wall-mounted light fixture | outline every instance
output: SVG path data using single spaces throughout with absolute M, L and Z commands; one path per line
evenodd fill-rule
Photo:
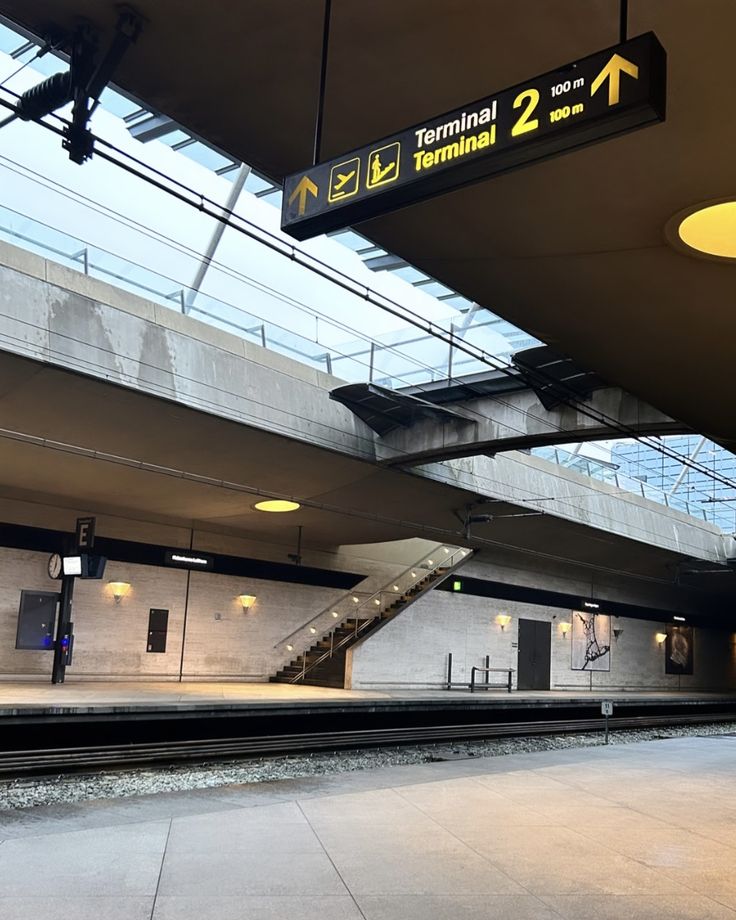
M 339 613 L 336 611 L 332 611 L 331 615 L 332 615 L 333 618 L 337 618 L 339 617 Z
M 657 642 L 661 647 L 663 643 L 664 643 L 667 637 L 666 633 L 665 633 L 660 632 L 656 633 L 655 638 Z
M 309 628 L 309 632 L 314 635 L 315 633 L 316 635 L 317 631 L 316 627 L 312 626 L 310 627 Z
M 256 596 L 245 594 L 240 594 L 237 599 L 241 604 L 244 611 L 249 609 L 253 607 L 256 601 Z
M 571 628 L 571 623 L 567 621 L 562 621 L 559 625 L 559 629 L 563 636 L 563 638 L 567 638 L 567 636 Z
M 686 622 L 686 618 L 684 616 L 674 615 L 673 618 L 674 621 L 682 622 Z
M 588 609 L 594 609 L 596 610 L 600 608 L 600 604 L 596 602 L 592 601 L 584 601 L 583 606 Z
M 124 582 L 108 582 L 108 586 L 114 598 L 115 604 L 120 604 L 121 600 L 129 593 L 131 586 L 129 583 Z
M 292 651 L 294 650 L 294 646 L 291 644 L 287 644 L 286 647 L 287 650 L 291 652 Z
M 616 627 L 613 627 L 613 634 L 616 641 L 618 641 L 624 630 L 623 627 L 618 626 L 614 626 Z
M 505 631 L 506 626 L 511 622 L 511 616 L 507 614 L 499 614 L 496 618 L 497 625 L 500 625 L 502 631 Z
M 353 603 L 359 603 L 360 599 L 358 596 L 353 596 L 352 599 Z

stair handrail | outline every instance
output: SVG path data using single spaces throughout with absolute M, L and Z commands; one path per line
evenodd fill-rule
M 306 660 L 306 652 L 302 652 L 302 669 L 300 673 L 294 676 L 290 682 L 294 683 L 305 678 L 308 673 L 328 658 L 333 657 L 334 652 L 350 642 L 376 620 L 381 618 L 380 608 L 371 618 L 359 623 L 357 619 L 354 630 L 336 644 L 332 643 L 330 649 L 328 649 L 307 667 Z M 451 568 L 457 564 L 450 561 L 461 552 L 461 558 L 465 558 L 471 551 L 458 548 L 455 552 L 445 558 L 442 565 L 437 565 L 431 570 L 431 574 L 436 573 L 439 569 L 444 567 Z
M 426 575 L 428 567 L 431 573 L 442 567 L 457 564 L 451 561 L 457 556 L 465 557 L 472 551 L 458 546 L 451 552 L 445 544 L 438 544 L 437 549 L 428 553 L 406 569 L 377 591 L 371 594 L 357 590 L 349 592 L 341 599 L 331 604 L 273 645 L 274 649 L 288 645 L 293 638 L 339 606 L 350 596 L 354 599 L 362 595 L 366 596 L 363 601 L 358 600 L 355 607 L 350 609 L 338 622 L 350 617 L 351 611 L 356 613 L 371 603 L 380 610 L 380 595 L 389 593 L 399 595 L 412 588 Z M 404 592 L 392 590 L 392 586 L 398 582 L 402 581 L 415 570 L 421 568 L 425 570 L 422 574 L 418 574 L 410 580 Z M 436 563 L 432 557 L 438 555 L 442 556 Z M 374 602 L 379 599 L 379 605 Z

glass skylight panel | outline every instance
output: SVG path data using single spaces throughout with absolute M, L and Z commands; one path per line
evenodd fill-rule
M 18 48 L 21 43 L 21 39 L 17 33 L 3 25 L 0 25 L 0 51 L 10 54 Z
M 256 194 L 272 186 L 272 183 L 260 176 L 254 171 L 252 169 L 247 178 L 244 189 L 252 194 Z
M 104 109 L 120 118 L 124 119 L 141 109 L 138 104 L 129 100 L 119 93 L 108 87 L 102 93 L 100 99 L 100 103 Z
M 37 50 L 37 45 L 33 41 L 25 40 L 18 34 L 16 37 L 16 43 L 9 53 L 16 59 L 19 60 L 25 57 L 29 57 Z
M 422 280 L 426 280 L 428 277 L 425 273 L 409 265 L 402 268 L 396 269 L 394 272 L 395 275 L 410 283 Z
M 216 171 L 218 175 L 228 177 L 234 180 L 234 176 L 242 164 L 232 161 Z
M 432 280 L 427 283 L 418 285 L 417 286 L 421 291 L 435 297 L 438 297 L 451 292 L 449 288 L 437 281 Z
M 33 61 L 29 66 L 36 72 L 40 74 L 45 78 L 54 74 L 68 69 L 68 65 L 53 54 L 47 54 Z M 28 55 L 24 55 L 22 59 L 24 61 L 32 59 L 33 51 Z
M 460 312 L 465 313 L 473 306 L 473 302 L 461 295 L 453 293 L 448 295 L 440 295 L 438 298 L 456 309 Z
M 214 171 L 232 162 L 229 158 L 198 141 L 194 143 L 182 148 L 182 152 L 190 158 L 204 166 Z
M 363 250 L 370 246 L 369 242 L 359 234 L 349 229 L 344 231 L 328 235 L 336 241 L 354 251 Z
M 178 145 L 186 141 L 190 141 L 191 137 L 181 129 L 175 128 L 172 131 L 162 137 L 161 141 L 174 149 Z

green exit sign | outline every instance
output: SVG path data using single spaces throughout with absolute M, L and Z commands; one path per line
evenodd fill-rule
M 454 580 L 456 581 L 453 581 L 453 585 L 452 590 L 457 592 L 462 591 L 462 581 L 458 580 Z

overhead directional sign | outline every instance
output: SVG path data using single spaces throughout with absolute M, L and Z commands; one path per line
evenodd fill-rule
M 666 53 L 653 33 L 646 34 L 412 127 L 390 137 L 289 176 L 285 179 L 282 210 L 282 229 L 299 240 L 332 230 L 349 226 L 480 180 L 665 119 L 666 83 Z

